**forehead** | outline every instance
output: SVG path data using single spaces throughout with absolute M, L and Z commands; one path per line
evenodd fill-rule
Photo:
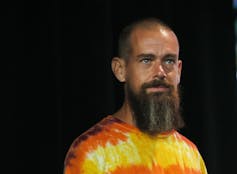
M 174 54 L 178 54 L 179 52 L 179 45 L 178 40 L 175 34 L 170 30 L 166 28 L 162 27 L 155 27 L 151 29 L 138 28 L 133 31 L 131 35 L 130 40 L 132 51 L 134 53 L 141 51 L 145 51 L 149 52 L 150 51 L 154 52 L 155 51 L 159 53 L 166 52 L 171 52 Z

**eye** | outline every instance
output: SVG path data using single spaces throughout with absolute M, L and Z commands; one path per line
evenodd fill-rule
M 164 58 L 162 62 L 162 65 L 163 67 L 167 72 L 172 71 L 175 66 L 176 66 L 177 58 L 173 56 L 168 56 Z
M 140 61 L 144 64 L 150 64 L 152 60 L 152 58 L 148 56 L 144 57 L 142 57 Z
M 147 64 L 148 64 L 152 61 L 150 59 L 146 58 L 147 59 L 142 59 L 142 63 Z
M 166 59 L 165 59 L 164 63 L 168 65 L 173 64 L 177 63 L 176 62 L 176 59 L 174 58 L 168 58 Z

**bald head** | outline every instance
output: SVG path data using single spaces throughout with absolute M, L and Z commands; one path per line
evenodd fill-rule
M 171 28 L 166 24 L 162 21 L 158 19 L 154 18 L 149 18 L 138 21 L 137 21 L 125 27 L 120 34 L 119 39 L 119 43 L 118 47 L 119 53 L 119 57 L 124 59 L 127 60 L 132 51 L 131 38 L 132 34 L 137 30 L 158 30 L 163 31 L 167 30 L 173 32 Z

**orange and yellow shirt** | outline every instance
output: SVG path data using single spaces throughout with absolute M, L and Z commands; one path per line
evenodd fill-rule
M 76 139 L 75 139 L 70 148 L 65 159 L 64 174 L 207 174 L 206 166 L 196 146 L 189 140 L 175 130 L 159 135 L 156 137 L 151 137 L 143 133 L 136 128 L 112 116 L 107 116 L 94 126 Z

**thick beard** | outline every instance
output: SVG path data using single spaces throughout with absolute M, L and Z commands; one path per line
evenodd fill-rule
M 126 88 L 127 93 L 128 101 L 133 113 L 133 118 L 135 122 L 137 127 L 143 132 L 153 136 L 158 134 L 172 130 L 181 128 L 184 126 L 184 122 L 181 116 L 180 111 L 180 102 L 179 95 L 178 91 L 175 91 L 173 86 L 169 85 L 164 82 L 159 80 L 156 80 L 149 83 L 142 85 L 140 92 L 137 95 L 133 92 L 128 82 Z M 159 85 L 162 85 L 168 88 L 169 90 L 165 92 L 154 92 L 147 94 L 146 89 L 150 87 L 154 87 Z

